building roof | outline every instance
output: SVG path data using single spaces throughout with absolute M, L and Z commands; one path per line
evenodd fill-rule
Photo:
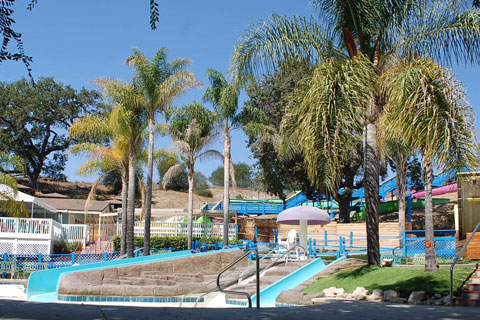
M 57 211 L 69 210 L 70 211 L 76 211 L 85 212 L 85 207 L 86 199 L 79 199 L 57 198 L 42 198 L 42 202 L 43 202 L 57 209 Z M 90 202 L 88 210 L 90 212 L 102 212 L 106 210 L 109 206 L 110 202 L 108 201 L 98 201 L 94 200 Z

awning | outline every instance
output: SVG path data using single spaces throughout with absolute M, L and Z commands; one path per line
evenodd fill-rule
M 37 198 L 27 194 L 20 191 L 18 191 L 16 196 L 14 199 L 15 201 L 27 203 L 31 203 L 35 206 L 41 207 L 47 211 L 54 213 L 58 212 L 57 211 L 56 208 L 50 206 L 44 203 Z M 10 187 L 6 185 L 2 184 L 0 184 L 0 193 L 7 194 L 5 195 L 10 195 L 12 198 L 14 195 L 14 190 Z M 2 199 L 2 197 L 0 194 L 0 199 Z M 4 197 L 3 200 L 5 200 Z

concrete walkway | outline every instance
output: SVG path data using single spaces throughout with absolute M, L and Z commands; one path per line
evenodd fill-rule
M 176 308 L 128 307 L 92 305 L 82 305 L 51 303 L 38 303 L 10 300 L 0 300 L 0 319 L 66 319 L 70 320 L 83 319 L 113 319 L 117 320 L 124 319 L 187 319 L 202 320 L 219 319 L 223 320 L 242 319 L 289 319 L 328 319 L 336 320 L 343 319 L 399 319 L 403 320 L 422 319 L 480 319 L 480 308 L 441 307 L 405 305 L 382 303 L 376 303 L 349 301 L 333 301 L 329 304 L 305 307 L 250 309 L 238 309 Z

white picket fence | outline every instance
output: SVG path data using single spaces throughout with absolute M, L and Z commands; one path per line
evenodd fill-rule
M 52 219 L 36 219 L 18 218 L 0 217 L 0 253 L 21 254 L 50 254 L 52 249 L 53 243 L 57 241 L 80 242 L 85 246 L 89 231 L 88 225 L 64 225 Z
M 187 222 L 151 222 L 151 236 L 187 236 Z M 194 221 L 192 231 L 193 237 L 223 237 L 223 223 L 195 223 Z M 136 236 L 143 237 L 145 224 L 144 221 L 135 221 L 134 230 L 134 235 Z M 228 234 L 229 240 L 236 239 L 236 225 L 233 223 L 229 223 Z M 121 233 L 121 225 L 118 226 Z

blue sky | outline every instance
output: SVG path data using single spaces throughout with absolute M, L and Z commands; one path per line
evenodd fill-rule
M 126 81 L 131 78 L 131 70 L 123 63 L 130 54 L 132 47 L 137 47 L 150 57 L 161 47 L 167 47 L 169 59 L 180 57 L 190 57 L 193 61 L 190 69 L 201 82 L 208 84 L 205 74 L 207 69 L 213 68 L 226 73 L 235 44 L 250 24 L 256 24 L 266 19 L 273 13 L 290 15 L 294 14 L 309 16 L 316 12 L 309 7 L 309 0 L 159 0 L 160 20 L 157 30 L 150 30 L 148 0 L 39 0 L 34 10 L 30 12 L 25 9 L 29 1 L 25 0 L 15 4 L 16 31 L 22 32 L 26 51 L 35 59 L 32 65 L 34 77 L 52 76 L 58 81 L 78 89 L 82 87 L 93 89 L 92 80 L 101 77 L 116 78 Z M 480 121 L 480 85 L 477 80 L 480 68 L 476 67 L 454 68 L 456 77 L 465 84 L 469 101 L 474 106 L 477 128 Z M 246 136 L 238 130 L 232 137 L 232 155 L 234 162 L 245 162 L 251 164 L 255 161 L 249 158 L 250 152 L 246 145 Z M 15 81 L 26 75 L 25 67 L 21 63 L 5 62 L 0 65 L 0 81 Z M 65 173 L 70 181 L 92 181 L 94 177 L 80 177 L 74 173 L 84 159 L 70 156 Z M 177 101 L 175 105 L 181 105 L 194 101 L 200 101 L 206 86 L 189 92 Z M 221 162 L 217 160 L 198 164 L 197 169 L 208 176 Z M 168 138 L 157 138 L 156 147 L 163 148 L 171 146 Z M 221 140 L 214 146 L 221 151 Z M 241 105 L 245 98 L 243 94 Z

